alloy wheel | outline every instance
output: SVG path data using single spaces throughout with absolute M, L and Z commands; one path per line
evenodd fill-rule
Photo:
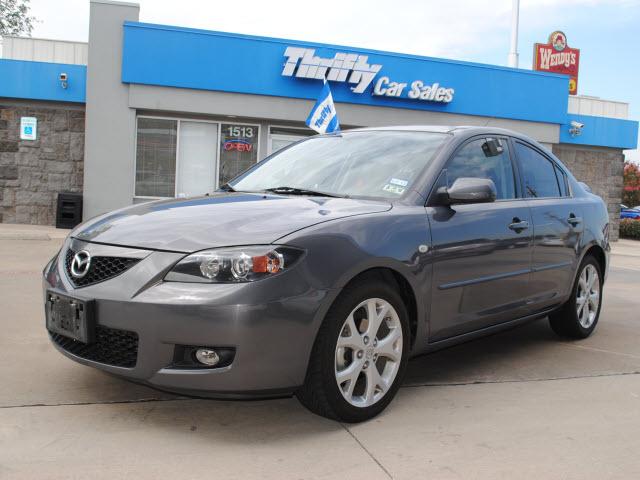
M 600 285 L 599 276 L 596 268 L 592 264 L 587 264 L 580 274 L 576 296 L 576 309 L 578 320 L 581 326 L 586 329 L 590 328 L 597 317 L 600 301 Z
M 347 402 L 356 407 L 368 407 L 378 402 L 392 386 L 400 367 L 403 349 L 403 333 L 400 319 L 397 312 L 388 301 L 378 298 L 370 298 L 357 305 L 344 322 L 339 335 L 335 352 L 335 378 L 340 391 Z

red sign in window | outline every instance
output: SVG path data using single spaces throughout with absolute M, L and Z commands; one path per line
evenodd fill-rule
M 241 152 L 251 152 L 254 146 L 250 142 L 243 140 L 235 139 L 233 140 L 228 140 L 224 143 L 223 147 L 225 151 L 233 151 L 235 150 Z

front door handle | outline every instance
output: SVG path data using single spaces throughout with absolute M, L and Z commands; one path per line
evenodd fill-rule
M 567 219 L 568 223 L 574 227 L 578 225 L 582 222 L 582 218 L 580 217 L 575 216 L 574 214 L 570 214 L 569 218 Z
M 513 219 L 513 221 L 509 226 L 509 228 L 517 233 L 519 233 L 529 228 L 529 222 L 525 221 L 522 221 L 517 217 Z

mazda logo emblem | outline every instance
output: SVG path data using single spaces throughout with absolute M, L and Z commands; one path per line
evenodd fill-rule
M 70 269 L 73 277 L 78 278 L 83 278 L 88 272 L 90 267 L 91 261 L 91 256 L 88 251 L 83 250 L 76 253 L 73 258 Z

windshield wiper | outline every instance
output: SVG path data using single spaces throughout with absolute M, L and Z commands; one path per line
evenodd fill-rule
M 341 195 L 330 193 L 298 188 L 296 187 L 281 186 L 266 189 L 263 191 L 272 193 L 283 194 L 295 195 L 318 196 L 330 197 L 341 198 L 346 197 Z

